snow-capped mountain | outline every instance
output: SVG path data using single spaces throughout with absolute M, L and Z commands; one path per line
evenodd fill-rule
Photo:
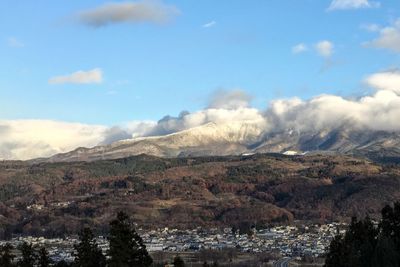
M 283 131 L 274 132 L 268 131 L 268 134 L 258 123 L 239 123 L 221 124 L 211 123 L 167 135 L 136 138 L 120 141 L 107 145 L 90 148 L 79 148 L 70 152 L 56 155 L 47 160 L 54 162 L 63 161 L 88 161 L 121 158 L 141 154 L 145 154 L 164 157 L 204 156 L 219 155 L 238 155 L 250 153 L 283 153 L 289 155 L 299 154 L 316 151 L 321 152 L 331 152 L 371 156 L 388 155 L 400 155 L 400 133 L 392 132 L 365 130 L 352 130 L 346 127 L 315 132 L 299 132 L 291 129 Z

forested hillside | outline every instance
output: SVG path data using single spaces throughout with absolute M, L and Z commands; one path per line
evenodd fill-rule
M 375 163 L 365 159 L 342 156 L 311 155 L 305 156 L 286 156 L 278 154 L 259 154 L 250 156 L 208 157 L 165 159 L 143 155 L 115 160 L 69 163 L 50 163 L 32 164 L 28 162 L 6 161 L 0 163 L 0 210 L 1 238 L 8 237 L 13 233 L 36 235 L 58 236 L 77 232 L 86 224 L 101 232 L 106 231 L 111 217 L 119 210 L 126 211 L 140 227 L 151 228 L 168 226 L 182 228 L 191 228 L 199 226 L 232 226 L 244 228 L 252 226 L 262 227 L 267 225 L 291 223 L 297 220 L 321 222 L 336 220 L 348 220 L 352 216 L 378 216 L 382 206 L 400 199 L 400 165 Z

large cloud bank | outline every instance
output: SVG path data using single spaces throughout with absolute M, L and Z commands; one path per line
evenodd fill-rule
M 93 146 L 99 143 L 103 138 L 106 127 L 102 126 L 91 125 L 43 120 L 0 120 L 0 159 L 27 159 L 52 155 L 53 154 L 68 151 L 81 146 Z
M 240 90 L 226 91 L 218 91 L 211 98 L 207 107 L 203 110 L 192 112 L 183 111 L 176 117 L 166 116 L 157 122 L 153 121 L 135 121 L 120 126 L 110 127 L 95 125 L 38 120 L 0 120 L 0 159 L 27 159 L 39 157 L 46 157 L 57 153 L 69 151 L 80 146 L 91 147 L 100 144 L 107 144 L 117 141 L 137 137 L 164 135 L 181 131 L 212 122 L 219 124 L 232 123 L 249 123 L 256 124 L 266 132 L 293 130 L 300 132 L 318 131 L 340 127 L 352 127 L 356 129 L 363 129 L 393 131 L 400 131 L 400 70 L 392 70 L 371 75 L 365 79 L 364 83 L 376 90 L 370 95 L 355 99 L 347 99 L 340 96 L 330 95 L 320 95 L 308 100 L 302 100 L 298 98 L 273 100 L 264 111 L 250 106 L 251 98 L 244 92 Z

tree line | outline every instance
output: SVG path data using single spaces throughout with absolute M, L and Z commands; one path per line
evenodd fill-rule
M 127 215 L 123 212 L 119 212 L 114 220 L 110 222 L 109 245 L 109 249 L 107 253 L 107 257 L 103 254 L 101 249 L 96 242 L 93 232 L 88 228 L 84 228 L 79 235 L 79 242 L 74 245 L 74 262 L 70 263 L 63 261 L 55 263 L 52 262 L 45 247 L 35 249 L 32 245 L 25 242 L 18 246 L 21 256 L 15 263 L 12 245 L 8 244 L 1 247 L 0 252 L 0 266 L 5 267 L 46 267 L 50 266 L 63 267 L 132 267 L 147 267 L 151 266 L 153 261 L 146 248 L 142 239 L 132 226 Z
M 383 208 L 381 213 L 382 217 L 380 221 L 375 223 L 368 217 L 362 220 L 358 220 L 353 218 L 345 234 L 336 236 L 332 241 L 326 256 L 325 267 L 400 267 L 400 201 L 391 206 L 388 205 Z

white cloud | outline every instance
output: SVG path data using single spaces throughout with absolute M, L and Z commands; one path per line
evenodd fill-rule
M 21 48 L 25 46 L 25 44 L 19 40 L 14 37 L 9 37 L 7 40 L 7 42 L 8 46 L 16 48 Z
M 369 76 L 365 81 L 378 90 L 373 94 L 356 99 L 348 99 L 340 96 L 330 95 L 318 95 L 306 101 L 299 98 L 285 99 L 278 99 L 271 102 L 265 111 L 260 110 L 246 105 L 239 105 L 232 109 L 223 106 L 219 108 L 212 108 L 211 105 L 206 109 L 191 113 L 183 112 L 177 117 L 166 116 L 155 125 L 149 127 L 144 136 L 151 135 L 162 135 L 177 132 L 211 122 L 219 124 L 243 122 L 258 124 L 260 129 L 264 129 L 265 134 L 282 131 L 292 130 L 302 132 L 318 133 L 319 131 L 330 130 L 342 127 L 352 127 L 358 129 L 400 131 L 400 91 L 397 86 L 400 82 L 400 72 L 395 72 L 388 77 L 379 73 Z M 388 78 L 392 82 L 387 82 L 384 78 Z
M 382 28 L 379 30 L 379 34 L 378 38 L 375 39 L 370 42 L 367 42 L 366 45 L 369 46 L 377 48 L 385 49 L 398 53 L 400 53 L 400 19 L 397 20 L 397 21 L 390 26 Z
M 400 71 L 391 71 L 373 74 L 365 79 L 366 83 L 377 90 L 374 94 L 355 99 L 347 99 L 339 96 L 331 95 L 322 95 L 314 97 L 307 101 L 304 101 L 298 98 L 287 99 L 283 99 L 272 101 L 266 113 L 266 118 L 271 129 L 281 130 L 292 129 L 301 132 L 308 132 L 330 130 L 341 127 L 345 127 L 353 129 L 400 131 L 400 89 Z
M 323 41 L 321 41 L 316 44 L 315 47 L 316 50 L 319 55 L 325 57 L 329 57 L 333 54 L 334 46 L 332 42 L 325 40 Z
M 389 71 L 377 73 L 370 75 L 365 81 L 368 85 L 379 90 L 385 90 L 392 91 L 398 94 L 400 94 L 400 70 L 391 70 L 393 71 Z
M 313 134 L 346 127 L 351 129 L 400 131 L 400 69 L 372 74 L 365 79 L 366 84 L 376 89 L 375 93 L 356 99 L 348 99 L 340 96 L 330 95 L 319 95 L 305 101 L 299 98 L 285 99 L 278 99 L 271 102 L 265 110 L 256 109 L 250 106 L 251 97 L 241 90 L 227 91 L 217 91 L 211 98 L 207 108 L 194 112 L 185 111 L 175 117 L 171 116 L 166 116 L 157 122 L 153 121 L 136 121 L 113 127 L 41 120 L 30 120 L 0 121 L 0 158 L 7 159 L 25 159 L 50 156 L 56 153 L 66 152 L 81 146 L 90 147 L 100 144 L 108 144 L 112 142 L 133 137 L 143 137 L 169 134 L 199 126 L 211 122 L 218 124 L 231 124 L 250 123 L 259 127 L 266 135 L 277 132 L 288 130 Z
M 371 1 L 367 0 L 332 0 L 332 1 L 328 9 L 329 11 L 338 10 L 356 9 L 367 8 L 375 8 L 380 7 L 380 3 L 378 2 Z
M 292 47 L 292 52 L 293 54 L 297 54 L 305 52 L 309 49 L 307 47 L 304 43 L 300 43 Z
M 216 21 L 211 21 L 202 25 L 203 28 L 207 28 L 214 27 L 216 25 Z
M 158 23 L 158 24 L 167 22 L 172 18 L 181 12 L 174 6 L 164 4 L 160 1 L 154 0 L 143 0 L 145 1 L 131 2 L 109 3 L 90 10 L 84 11 L 78 14 L 79 21 L 87 25 L 95 27 L 100 27 L 112 24 L 121 23 L 138 23 L 145 22 Z
M 292 129 L 299 132 L 311 132 L 336 129 L 342 127 L 351 127 L 351 129 L 392 130 L 400 131 L 400 122 L 398 118 L 400 115 L 400 96 L 391 91 L 381 90 L 372 95 L 353 100 L 346 99 L 342 97 L 331 95 L 323 95 L 315 97 L 308 101 L 303 101 L 299 99 L 279 100 L 272 102 L 267 117 L 273 126 L 272 128 L 278 131 L 283 130 Z
M 379 25 L 375 24 L 363 24 L 359 27 L 362 27 L 360 28 L 370 32 L 377 32 L 382 28 Z
M 83 84 L 102 83 L 103 77 L 102 71 L 100 68 L 96 68 L 88 71 L 78 71 L 71 74 L 59 76 L 54 77 L 50 78 L 48 82 L 51 84 L 62 84 L 66 83 L 81 84 Z
M 66 152 L 81 146 L 90 147 L 96 145 L 104 139 L 104 132 L 107 128 L 105 126 L 91 125 L 44 120 L 0 120 L 0 159 L 29 159 L 39 157 L 45 157 L 50 156 L 56 153 Z
M 252 97 L 248 95 L 245 91 L 238 89 L 234 90 L 228 90 L 230 91 L 222 90 L 218 90 L 212 95 L 210 100 L 209 103 L 209 108 L 224 109 L 235 109 L 247 107 L 250 105 L 250 100 L 251 102 Z
M 241 122 L 252 123 L 258 124 L 264 127 L 265 120 L 261 111 L 257 109 L 248 107 L 238 107 L 237 109 L 209 108 L 191 113 L 189 112 L 181 112 L 178 117 L 166 116 L 162 119 L 153 127 L 147 131 L 145 135 L 150 136 L 155 136 L 169 134 L 188 129 L 206 124 L 212 122 L 219 124 L 229 124 Z

